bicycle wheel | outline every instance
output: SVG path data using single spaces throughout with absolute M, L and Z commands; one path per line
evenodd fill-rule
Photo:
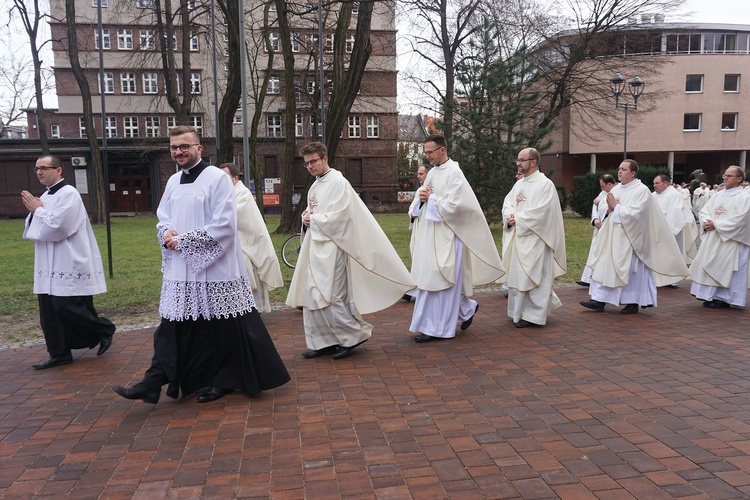
M 288 238 L 283 244 L 281 253 L 283 262 L 290 268 L 295 268 L 301 247 L 301 236 L 299 233 Z

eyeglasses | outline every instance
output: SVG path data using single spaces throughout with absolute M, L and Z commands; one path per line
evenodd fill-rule
M 303 166 L 306 167 L 313 166 L 318 162 L 322 160 L 322 158 L 317 158 L 303 163 Z
M 43 166 L 39 167 L 33 167 L 32 169 L 35 173 L 41 170 L 41 171 L 52 170 L 56 169 L 59 167 L 47 166 Z
M 534 158 L 526 158 L 522 159 L 518 159 L 516 160 L 516 164 L 522 164 L 523 162 L 535 160 Z
M 169 149 L 170 149 L 171 152 L 175 152 L 179 150 L 183 152 L 187 152 L 191 146 L 198 146 L 201 144 L 181 144 L 179 145 L 170 145 Z
M 437 151 L 438 151 L 441 149 L 443 149 L 443 147 L 441 147 L 431 150 L 429 150 L 425 149 L 424 152 L 425 155 L 430 155 Z

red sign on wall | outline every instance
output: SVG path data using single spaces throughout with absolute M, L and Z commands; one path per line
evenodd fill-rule
M 263 194 L 263 203 L 265 207 L 272 206 L 279 206 L 280 204 L 280 195 L 278 194 Z M 254 196 L 254 200 L 256 198 L 255 194 Z

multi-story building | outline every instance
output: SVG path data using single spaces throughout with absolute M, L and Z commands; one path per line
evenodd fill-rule
M 643 164 L 666 165 L 677 182 L 687 181 L 693 171 L 701 168 L 714 183 L 726 167 L 734 164 L 745 168 L 750 141 L 750 100 L 746 97 L 750 88 L 750 25 L 678 23 L 652 22 L 650 17 L 630 24 L 618 34 L 617 55 L 607 55 L 623 62 L 628 58 L 640 58 L 658 74 L 640 73 L 646 85 L 637 110 L 629 109 L 627 136 L 627 156 Z M 576 105 L 572 106 L 553 135 L 554 145 L 544 153 L 543 165 L 546 171 L 555 171 L 555 181 L 572 189 L 572 177 L 587 173 L 617 168 L 623 157 L 624 143 L 624 110 L 615 108 L 614 97 L 610 95 L 610 100 L 596 117 L 579 112 Z M 633 100 L 626 89 L 620 100 L 633 104 Z M 614 74 L 600 74 L 600 81 L 607 82 Z M 623 76 L 629 81 L 636 75 L 623 72 Z M 601 131 L 602 125 L 606 123 L 609 133 Z
M 97 137 L 106 136 L 111 212 L 153 212 L 167 178 L 176 170 L 167 150 L 168 131 L 177 124 L 176 114 L 167 103 L 159 34 L 154 0 L 76 0 L 76 27 L 79 57 L 91 89 Z M 341 170 L 366 201 L 395 201 L 398 190 L 396 160 L 398 125 L 396 102 L 396 60 L 394 2 L 376 2 L 372 25 L 373 50 L 354 105 L 347 120 L 333 166 Z M 284 113 L 283 62 L 279 37 L 272 21 L 269 39 L 276 54 L 267 76 L 268 52 L 259 30 L 265 3 L 246 2 L 247 14 L 245 18 L 249 58 L 253 61 L 247 74 L 248 102 L 247 117 L 253 117 L 256 91 L 265 75 L 269 80 L 258 132 L 257 159 L 262 168 L 262 177 L 294 183 L 295 192 L 301 191 L 309 175 L 302 165 L 302 158 L 284 158 Z M 188 91 L 193 100 L 189 120 L 203 137 L 204 157 L 215 163 L 216 105 L 222 99 L 226 85 L 228 46 L 227 26 L 216 25 L 216 50 L 213 50 L 208 6 L 188 1 L 192 21 L 187 45 L 190 55 L 189 87 L 178 89 L 181 100 Z M 69 160 L 76 157 L 78 169 L 90 164 L 80 91 L 71 69 L 68 48 L 64 1 L 52 0 L 50 20 L 58 110 L 46 113 L 52 153 Z M 308 16 L 294 16 L 292 43 L 295 59 L 296 140 L 299 146 L 320 136 L 318 65 L 322 58 L 325 71 L 324 89 L 330 87 L 329 72 L 336 16 L 325 12 L 323 57 L 317 57 L 318 30 L 317 13 L 313 10 Z M 243 112 L 239 108 L 234 118 L 235 162 L 242 164 Z M 182 57 L 183 36 L 178 24 L 171 42 L 178 68 Z M 347 53 L 352 52 L 357 15 L 355 7 L 346 44 Z M 38 137 L 34 109 L 27 113 L 31 138 Z M 294 179 L 284 179 L 284 165 L 294 162 Z M 99 74 L 99 46 L 103 53 L 103 86 Z M 102 31 L 99 35 L 97 15 L 101 1 Z M 16 161 L 33 167 L 31 155 Z M 103 92 L 105 117 L 101 117 Z

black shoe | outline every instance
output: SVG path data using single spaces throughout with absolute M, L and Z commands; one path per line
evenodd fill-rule
M 479 308 L 479 304 L 477 304 L 474 313 L 470 318 L 465 321 L 461 322 L 460 328 L 463 332 L 464 331 L 469 328 L 473 321 L 473 319 Z
M 108 336 L 102 336 L 100 339 L 99 348 L 97 352 L 97 356 L 102 356 L 109 349 L 113 342 L 113 334 Z
M 584 287 L 589 287 L 590 285 L 591 284 L 583 281 L 578 280 L 580 281 L 576 281 L 576 285 L 577 284 Z
M 633 314 L 638 313 L 638 304 L 628 304 L 619 312 L 622 314 Z
M 430 336 L 425 334 L 420 334 L 413 338 L 416 343 L 426 343 L 438 340 L 442 340 L 441 338 L 437 337 Z
M 347 347 L 341 346 L 336 353 L 332 355 L 332 359 L 340 359 L 345 357 L 349 355 L 351 351 L 365 342 L 370 339 L 366 339 L 358 343 L 353 346 Z
M 219 399 L 234 391 L 231 389 L 225 389 L 216 387 L 212 387 L 196 398 L 199 403 L 206 403 L 214 401 Z
M 317 350 L 313 350 L 302 352 L 302 356 L 309 359 L 316 358 L 328 354 L 332 354 L 337 352 L 339 345 L 333 345 Z
M 579 304 L 589 309 L 593 310 L 597 312 L 603 312 L 605 307 L 605 303 L 598 301 L 592 299 L 587 301 L 580 301 Z
M 536 324 L 522 319 L 515 324 L 516 328 L 538 327 L 542 327 L 543 325 Z
M 715 309 L 730 308 L 730 304 L 724 301 L 716 299 L 715 299 L 711 301 L 708 301 L 708 303 L 704 303 L 705 306 L 711 308 Z
M 159 401 L 161 390 L 151 390 L 139 384 L 137 384 L 130 388 L 126 388 L 121 386 L 113 386 L 112 388 L 114 392 L 126 399 L 137 400 L 139 399 L 146 403 L 155 404 Z
M 39 370 L 44 369 L 50 368 L 55 366 L 68 364 L 72 363 L 73 359 L 71 354 L 66 355 L 49 357 L 49 359 L 33 364 L 32 367 Z
M 403 301 L 406 302 L 411 302 L 413 298 L 412 296 L 408 294 L 404 294 L 402 298 Z

